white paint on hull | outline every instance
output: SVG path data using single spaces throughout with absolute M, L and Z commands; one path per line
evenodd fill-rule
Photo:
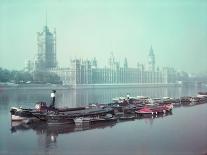
M 11 115 L 11 120 L 14 121 L 21 121 L 29 119 L 28 118 L 14 115 Z
M 38 119 L 33 117 L 31 118 L 18 116 L 16 115 L 11 115 L 11 121 L 17 121 L 21 122 L 28 123 L 31 121 L 38 121 Z

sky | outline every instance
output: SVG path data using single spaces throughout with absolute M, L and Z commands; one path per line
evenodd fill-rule
M 110 0 L 17 0 L 0 0 L 0 67 L 10 69 L 22 70 L 26 60 L 34 60 L 37 53 L 37 32 L 41 32 L 46 24 L 46 13 L 47 15 L 47 24 L 50 30 L 56 29 L 57 37 L 57 59 L 60 67 L 69 67 L 71 59 L 76 58 L 92 59 L 93 57 L 97 58 L 99 67 L 106 65 L 112 51 L 117 60 L 123 63 L 125 57 L 128 59 L 129 67 L 136 67 L 137 62 L 146 64 L 148 60 L 148 54 L 151 46 L 153 47 L 155 55 L 156 66 L 165 67 L 163 66 L 173 67 L 178 70 L 182 70 L 191 73 L 196 73 L 207 72 L 207 1 L 203 0 Z

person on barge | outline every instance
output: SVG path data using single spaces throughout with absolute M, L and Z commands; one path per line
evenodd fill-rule
M 55 108 L 55 96 L 56 90 L 52 90 L 51 96 L 52 100 L 50 107 L 53 108 Z

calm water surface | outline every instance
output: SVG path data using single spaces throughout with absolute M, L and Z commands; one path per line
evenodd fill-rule
M 197 105 L 198 106 L 174 108 L 172 115 L 163 116 L 158 118 L 153 118 L 137 119 L 133 121 L 122 122 L 98 125 L 90 127 L 88 126 L 76 127 L 72 125 L 54 126 L 48 126 L 45 124 L 40 124 L 24 125 L 11 123 L 10 118 L 9 110 L 11 106 L 22 106 L 33 107 L 35 102 L 40 101 L 45 101 L 50 102 L 50 90 L 31 90 L 33 89 L 10 90 L 1 88 L 0 93 L 0 155 L 14 154 L 25 155 L 59 154 L 82 155 L 156 155 L 207 155 L 207 104 Z M 89 103 L 110 103 L 113 97 L 124 96 L 128 93 L 132 96 L 143 95 L 153 97 L 161 97 L 165 96 L 176 97 L 192 95 L 196 95 L 198 91 L 206 91 L 206 88 L 172 88 L 145 88 L 111 89 L 95 89 L 73 90 L 57 90 L 57 104 L 61 107 L 74 107 L 88 104 Z

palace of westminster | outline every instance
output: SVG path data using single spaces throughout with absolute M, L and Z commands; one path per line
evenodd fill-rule
M 182 81 L 181 77 L 182 77 L 181 73 L 177 72 L 176 70 L 172 68 L 166 67 L 159 69 L 155 67 L 155 56 L 152 47 L 150 48 L 148 56 L 148 61 L 147 68 L 145 65 L 138 63 L 136 67 L 132 68 L 128 66 L 127 58 L 125 58 L 123 64 L 117 61 L 112 52 L 109 60 L 108 58 L 108 63 L 106 67 L 98 67 L 96 57 L 91 60 L 75 59 L 71 60 L 69 67 L 65 68 L 58 67 L 57 63 L 56 54 L 56 31 L 50 33 L 48 26 L 44 26 L 43 31 L 37 33 L 37 39 L 38 51 L 35 60 L 33 61 L 30 60 L 26 62 L 25 70 L 31 72 L 37 71 L 48 72 L 56 73 L 60 78 L 64 86 L 65 85 L 74 85 L 97 84 L 174 84 L 178 81 Z

